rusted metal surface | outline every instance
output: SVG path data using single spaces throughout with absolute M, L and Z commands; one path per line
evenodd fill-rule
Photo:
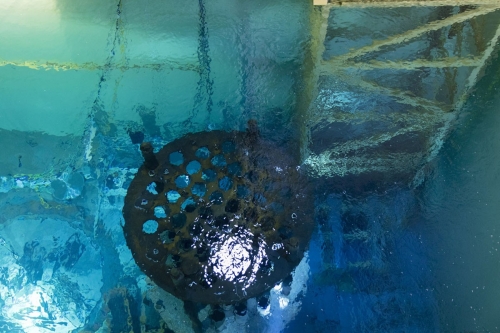
M 123 210 L 125 221 L 124 229 L 126 240 L 139 267 L 158 285 L 181 299 L 205 303 L 234 303 L 260 294 L 288 275 L 300 261 L 307 246 L 313 229 L 312 201 L 307 184 L 296 163 L 287 152 L 271 143 L 261 140 L 256 129 L 251 127 L 245 132 L 232 132 L 214 131 L 189 134 L 166 145 L 155 155 L 160 165 L 150 170 L 145 162 L 128 188 Z

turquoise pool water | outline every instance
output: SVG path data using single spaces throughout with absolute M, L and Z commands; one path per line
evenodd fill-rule
M 304 0 L 235 2 L 225 0 L 184 2 L 151 0 L 102 2 L 87 0 L 76 3 L 59 0 L 27 1 L 4 0 L 0 4 L 0 271 L 0 332 L 408 332 L 500 332 L 499 278 L 500 211 L 499 126 L 500 119 L 499 66 L 500 10 L 498 4 L 459 6 L 331 6 L 319 8 Z M 262 294 L 230 304 L 205 304 L 180 300 L 157 286 L 139 267 L 125 240 L 123 209 L 126 192 L 143 162 L 139 145 L 150 141 L 155 151 L 191 132 L 244 131 L 249 120 L 255 120 L 262 139 L 286 154 L 286 161 L 277 154 L 267 157 L 266 167 L 280 173 L 284 169 L 268 163 L 279 160 L 306 176 L 313 192 L 306 198 L 314 203 L 314 230 L 303 257 L 291 275 L 269 286 Z M 196 173 L 239 198 L 247 196 L 247 188 L 234 186 L 221 176 L 225 171 L 236 177 L 235 165 L 212 159 L 213 170 L 171 154 L 171 165 L 186 165 L 186 175 L 180 176 L 177 190 L 164 191 L 169 204 L 184 203 L 183 211 L 194 205 L 182 190 Z M 266 201 L 266 191 L 254 195 L 251 202 L 268 215 L 284 207 Z M 224 255 L 214 250 L 212 254 L 230 267 L 243 268 L 234 262 L 246 257 L 246 251 Z M 194 196 L 202 198 L 212 193 L 209 187 L 197 182 Z M 187 275 L 189 270 L 173 256 L 164 261 Z M 149 219 L 141 231 L 154 235 L 160 224 Z M 158 221 L 171 212 L 158 206 L 151 213 Z M 295 237 L 287 228 L 277 230 L 284 240 Z M 161 191 L 161 184 L 151 183 L 149 192 Z M 277 251 L 287 242 L 274 244 Z

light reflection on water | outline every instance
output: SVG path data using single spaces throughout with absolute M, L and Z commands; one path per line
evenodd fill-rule
M 264 266 L 268 259 L 266 252 L 267 245 L 264 241 L 259 241 L 257 250 L 252 249 L 252 240 L 254 236 L 251 232 L 244 230 L 235 235 L 225 235 L 219 240 L 218 245 L 212 248 L 212 255 L 210 258 L 210 265 L 212 265 L 214 273 L 224 280 L 237 282 L 247 287 L 254 284 L 257 273 L 262 266 Z M 249 269 L 253 272 L 248 276 L 246 276 Z M 243 233 L 246 235 L 239 235 Z
M 0 39 L 0 100 L 0 140 L 4 143 L 0 157 L 1 266 L 0 283 L 0 328 L 16 332 L 17 324 L 37 333 L 44 325 L 45 333 L 71 317 L 75 306 L 84 309 L 72 326 L 93 330 L 130 315 L 130 326 L 140 327 L 138 309 L 147 314 L 148 325 L 158 324 L 158 314 L 175 332 L 195 328 L 211 332 L 423 332 L 500 331 L 499 247 L 500 129 L 498 86 L 498 44 L 489 42 L 498 32 L 500 12 L 489 7 L 460 6 L 352 9 L 332 6 L 320 67 L 303 65 L 312 58 L 310 29 L 315 23 L 309 3 L 303 0 L 238 2 L 222 1 L 191 2 L 179 8 L 178 2 L 149 0 L 144 3 L 121 2 L 102 4 L 50 2 L 44 13 L 57 19 L 45 25 L 37 9 L 20 2 L 17 12 L 0 11 L 0 26 L 8 37 Z M 308 149 L 320 175 L 335 175 L 334 181 L 320 178 L 315 197 L 317 227 L 308 251 L 291 279 L 286 279 L 260 298 L 249 299 L 247 315 L 237 317 L 234 306 L 222 306 L 227 320 L 223 324 L 211 318 L 211 308 L 185 310 L 182 302 L 155 288 L 136 266 L 123 238 L 121 207 L 127 187 L 142 161 L 132 134 L 153 142 L 156 149 L 189 131 L 243 129 L 248 119 L 257 119 L 262 135 L 295 152 Z M 250 253 L 249 235 L 238 237 L 228 234 L 221 238 L 211 258 L 215 274 L 232 281 L 257 268 L 264 259 L 263 248 L 279 249 L 282 243 L 260 243 L 256 253 Z M 451 120 L 474 81 L 484 51 L 495 49 L 483 78 L 455 126 Z M 77 228 L 84 245 L 73 242 L 70 233 L 37 245 L 37 239 L 47 235 L 20 231 L 22 225 L 48 226 L 55 231 Z M 33 318 L 13 310 L 30 302 L 33 309 L 48 301 L 58 311 Z M 456 128 L 435 160 L 428 163 L 429 150 L 440 146 L 440 131 L 450 124 Z M 28 11 L 36 28 L 12 24 Z M 416 191 L 407 187 L 418 170 L 425 170 Z M 110 305 L 121 300 L 131 305 L 125 314 Z M 311 109 L 300 100 L 315 88 Z M 308 83 L 309 71 L 319 71 L 318 85 Z M 42 299 L 27 296 L 36 281 Z M 429 21 L 441 26 L 416 34 Z M 172 190 L 168 202 L 177 202 L 183 194 Z M 481 15 L 458 21 L 452 17 L 464 17 L 477 10 Z M 204 4 L 205 25 L 201 24 L 199 2 Z M 170 214 L 166 209 L 154 211 L 158 219 Z M 148 223 L 145 232 L 156 232 L 157 225 Z M 364 52 L 381 39 L 385 44 Z M 214 180 L 219 176 L 206 173 L 204 180 Z M 255 274 L 242 284 L 252 285 Z M 306 144 L 300 136 L 308 130 Z M 83 274 L 92 268 L 92 279 Z M 108 317 L 93 315 L 102 310 Z M 46 221 L 47 216 L 63 219 Z

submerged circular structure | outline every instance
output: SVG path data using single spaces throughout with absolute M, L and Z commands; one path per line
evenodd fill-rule
M 154 154 L 149 143 L 142 144 L 141 148 L 145 161 L 131 183 L 126 196 L 123 210 L 125 238 L 137 264 L 156 284 L 180 299 L 209 304 L 234 303 L 258 295 L 274 286 L 277 282 L 289 275 L 302 258 L 311 236 L 314 225 L 312 200 L 308 190 L 307 182 L 293 158 L 283 149 L 260 138 L 255 125 L 250 122 L 249 130 L 242 132 L 211 131 L 188 134 L 164 146 L 158 153 Z

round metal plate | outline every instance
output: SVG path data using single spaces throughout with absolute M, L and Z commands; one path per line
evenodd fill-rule
M 153 170 L 149 170 L 143 164 L 129 187 L 123 210 L 125 221 L 124 230 L 127 243 L 139 267 L 158 285 L 181 299 L 204 303 L 234 303 L 260 294 L 287 276 L 300 261 L 309 242 L 313 227 L 313 213 L 311 196 L 308 192 L 307 182 L 289 154 L 272 144 L 251 136 L 248 132 L 234 132 L 212 131 L 189 134 L 166 145 L 156 155 L 158 166 Z

